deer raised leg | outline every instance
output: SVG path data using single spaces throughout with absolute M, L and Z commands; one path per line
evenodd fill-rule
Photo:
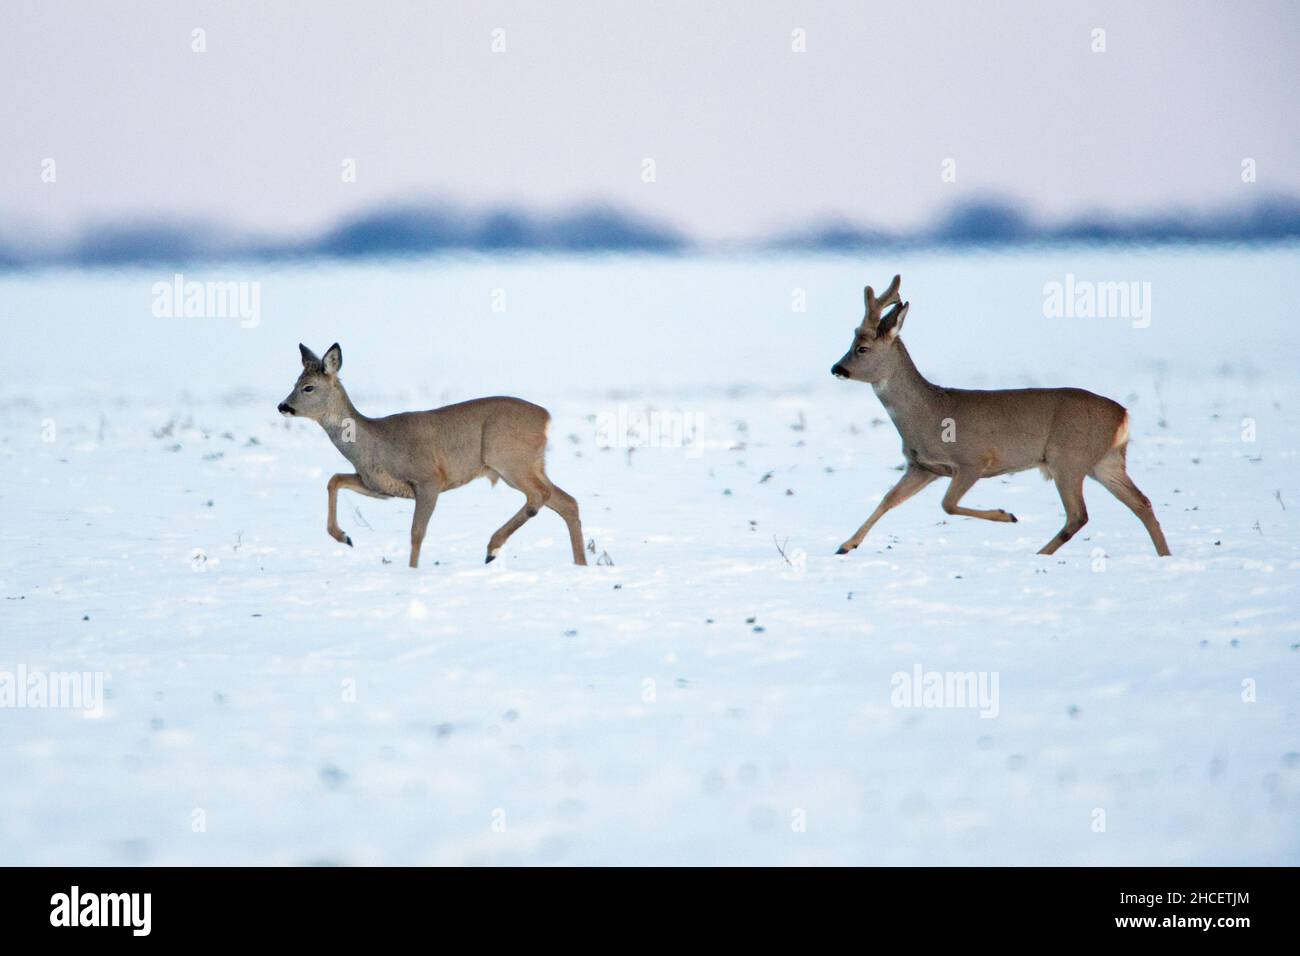
M 1016 523 L 1018 519 L 1012 514 L 1002 509 L 975 509 L 962 507 L 958 503 L 964 495 L 979 479 L 978 473 L 958 471 L 953 477 L 942 501 L 943 510 L 950 515 L 967 516 L 992 521 Z
M 353 544 L 349 536 L 338 525 L 336 516 L 338 491 L 346 489 L 369 497 L 384 498 L 389 496 L 374 492 L 365 486 L 358 474 L 341 474 L 333 475 L 327 484 L 328 496 L 328 508 L 327 531 L 334 539 L 351 547 Z
M 336 516 L 338 490 L 345 488 L 365 494 L 370 494 L 361 481 L 359 475 L 355 474 L 336 474 L 330 478 L 327 484 L 328 504 L 327 531 L 332 538 L 351 547 L 352 543 L 350 537 L 339 527 Z

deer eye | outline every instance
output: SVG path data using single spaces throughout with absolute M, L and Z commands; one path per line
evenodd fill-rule
M 859 354 L 863 354 L 868 352 L 871 350 L 866 346 L 860 346 L 855 350 Z
M 305 392 L 310 392 L 314 391 L 314 386 L 310 385 L 306 385 L 303 390 Z

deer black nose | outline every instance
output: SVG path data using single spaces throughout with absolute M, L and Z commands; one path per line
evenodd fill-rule
M 295 414 L 294 409 L 286 403 L 281 402 L 278 406 L 278 411 L 283 414 L 287 415 L 291 415 Z
M 849 376 L 848 370 L 838 363 L 832 367 L 831 372 L 832 375 L 838 378 L 848 378 Z

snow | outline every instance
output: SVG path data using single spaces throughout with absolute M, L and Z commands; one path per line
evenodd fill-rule
M 1300 486 L 1297 477 L 1300 250 L 1075 248 L 993 255 L 923 252 L 885 257 L 446 258 L 385 265 L 231 266 L 193 271 L 195 280 L 260 282 L 260 320 L 154 317 L 149 289 L 171 271 L 45 272 L 0 276 L 0 313 L 10 348 L 0 396 L 4 544 L 0 559 L 0 672 L 104 674 L 103 715 L 37 706 L 0 708 L 0 862 L 8 864 L 632 864 L 1294 864 L 1300 861 Z M 944 515 L 939 482 L 884 518 L 856 553 L 833 556 L 898 476 L 899 440 L 868 387 L 830 378 L 861 312 L 861 286 L 898 272 L 912 306 L 904 335 L 922 373 L 954 387 L 1078 384 L 1118 399 L 1132 411 L 1131 474 L 1154 503 L 1175 556 L 1158 560 L 1140 523 L 1096 483 L 1086 486 L 1091 523 L 1053 558 L 1034 554 L 1064 520 L 1052 486 L 1033 472 L 977 484 L 966 503 L 1015 511 L 1015 526 Z M 275 414 L 298 372 L 297 343 L 343 345 L 343 379 L 361 410 L 373 415 L 489 394 L 519 394 L 553 411 L 549 474 L 580 501 L 586 535 L 612 564 L 572 567 L 560 518 L 544 510 L 485 567 L 486 539 L 519 505 L 511 489 L 480 482 L 441 498 L 416 572 L 405 566 L 411 503 L 340 496 L 340 521 L 355 549 L 325 535 L 326 479 L 347 466 L 317 426 Z M 1152 322 L 1043 316 L 1043 286 L 1066 278 L 1151 282 Z M 996 679 L 996 707 L 896 707 L 896 677 L 918 669 Z M 668 429 L 658 447 L 602 448 L 650 409 Z M 689 423 L 696 440 L 673 448 L 673 428 Z

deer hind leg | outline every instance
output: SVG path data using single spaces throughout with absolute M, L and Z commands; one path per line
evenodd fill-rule
M 939 476 L 911 464 L 902 477 L 884 497 L 866 521 L 853 536 L 840 546 L 835 554 L 845 554 L 857 548 L 874 525 L 885 513 L 907 500 L 935 480 Z
M 336 516 L 337 506 L 337 497 L 339 489 L 348 489 L 370 497 L 387 497 L 370 491 L 362 482 L 358 474 L 344 474 L 340 473 L 331 477 L 327 485 L 328 495 L 328 510 L 327 531 L 332 538 L 351 547 L 352 543 L 350 537 L 339 527 Z
M 575 565 L 585 566 L 587 563 L 584 552 L 584 540 L 580 520 L 578 504 L 571 495 L 548 481 L 550 493 L 545 505 L 557 513 L 565 522 L 569 533 Z
M 1136 515 L 1145 527 L 1159 556 L 1169 556 L 1171 553 L 1150 501 L 1135 484 L 1127 473 L 1124 446 L 1113 450 L 1098 463 L 1090 474 Z
M 1063 528 L 1037 553 L 1045 555 L 1054 554 L 1060 547 L 1074 536 L 1087 522 L 1088 518 L 1082 489 L 1083 475 L 1058 471 L 1053 471 L 1053 477 L 1066 512 L 1066 522 Z
M 539 511 L 549 500 L 553 487 L 544 477 L 533 474 L 519 475 L 511 474 L 499 467 L 495 469 L 509 486 L 523 493 L 526 499 L 525 504 L 519 511 L 492 535 L 488 543 L 485 563 L 491 563 L 498 555 L 506 540 L 529 520 L 537 515 Z
M 1002 509 L 974 509 L 959 506 L 959 502 L 965 493 L 982 477 L 977 473 L 959 471 L 953 477 L 942 501 L 943 510 L 950 515 L 967 516 L 991 521 L 1016 523 L 1018 519 L 1012 514 Z

